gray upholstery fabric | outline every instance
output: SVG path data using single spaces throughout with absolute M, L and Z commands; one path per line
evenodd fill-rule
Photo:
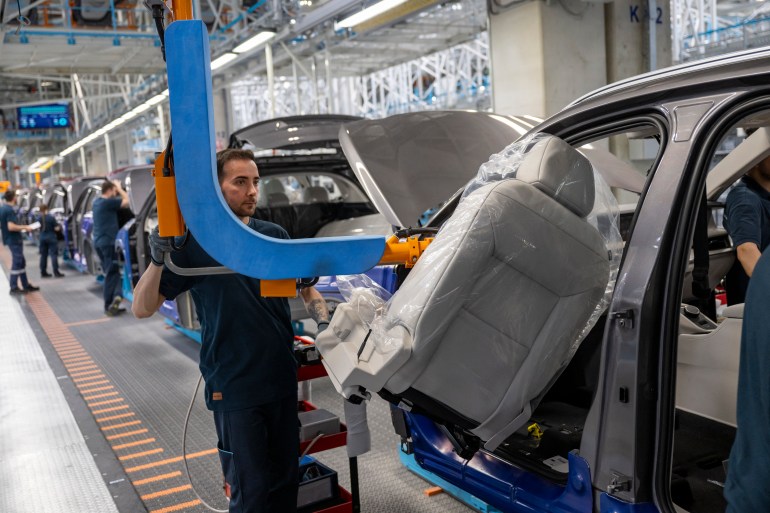
M 308 203 L 329 203 L 329 194 L 326 188 L 321 186 L 311 186 L 303 190 L 303 202 Z
M 589 161 L 560 139 L 553 137 L 544 140 L 535 145 L 527 155 L 517 171 L 516 178 L 524 182 L 530 183 L 568 208 L 578 216 L 585 217 L 593 208 L 595 196 L 593 170 Z
M 418 262 L 389 305 L 388 324 L 404 326 L 411 335 L 412 353 L 408 361 L 386 382 L 385 389 L 398 394 L 411 387 L 481 424 L 474 432 L 494 447 L 527 420 L 531 405 L 571 356 L 571 348 L 602 298 L 609 278 L 610 260 L 602 237 L 584 218 L 593 205 L 594 177 L 589 163 L 572 148 L 551 137 L 537 144 L 522 162 L 518 175 L 533 183 L 514 178 L 485 185 L 466 197 Z

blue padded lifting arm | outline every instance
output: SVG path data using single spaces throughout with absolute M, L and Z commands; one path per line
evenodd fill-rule
M 215 144 L 208 35 L 204 24 L 201 20 L 173 21 L 166 32 L 167 71 L 169 87 L 177 194 L 182 214 L 189 229 L 206 252 L 223 265 L 239 273 L 261 279 L 279 279 L 361 273 L 377 265 L 385 249 L 385 238 L 377 236 L 287 240 L 265 237 L 251 230 L 234 215 L 227 205 L 221 193 L 216 174 Z

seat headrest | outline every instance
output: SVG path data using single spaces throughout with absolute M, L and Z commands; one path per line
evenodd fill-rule
M 582 154 L 560 139 L 555 137 L 548 137 L 534 144 L 522 161 L 516 173 L 516 179 L 532 184 L 541 191 L 550 196 L 580 217 L 584 217 L 590 213 L 593 208 L 595 198 L 593 166 Z
M 328 192 L 326 188 L 322 186 L 311 186 L 304 189 L 303 194 L 303 199 L 305 203 L 329 203 L 329 196 Z
M 288 196 L 281 192 L 276 193 L 271 193 L 267 195 L 267 205 L 271 207 L 276 207 L 287 206 L 290 204 Z
M 277 179 L 266 179 L 264 184 L 261 188 L 261 192 L 264 192 L 266 194 L 274 194 L 278 193 L 285 194 L 285 190 L 283 184 Z

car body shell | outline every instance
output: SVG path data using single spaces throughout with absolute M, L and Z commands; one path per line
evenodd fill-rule
M 747 169 L 736 169 L 706 187 L 708 169 L 718 143 L 732 125 L 770 107 L 770 50 L 748 51 L 675 67 L 610 85 L 580 99 L 531 130 L 557 136 L 576 147 L 610 134 L 641 126 L 656 126 L 660 135 L 658 154 L 642 188 L 640 200 L 626 221 L 627 238 L 620 270 L 604 328 L 599 332 L 601 369 L 582 435 L 579 453 L 569 455 L 569 476 L 561 482 L 494 454 L 479 450 L 470 460 L 463 460 L 453 450 L 446 433 L 427 417 L 407 412 L 403 414 L 411 452 L 419 468 L 505 512 L 674 512 L 670 491 L 674 428 L 678 340 L 681 302 L 698 207 L 706 189 L 712 201 Z

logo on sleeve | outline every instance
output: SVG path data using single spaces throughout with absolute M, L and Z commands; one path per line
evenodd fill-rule
M 219 401 L 223 399 L 222 393 L 220 392 L 213 392 L 212 395 L 212 400 L 215 401 Z

